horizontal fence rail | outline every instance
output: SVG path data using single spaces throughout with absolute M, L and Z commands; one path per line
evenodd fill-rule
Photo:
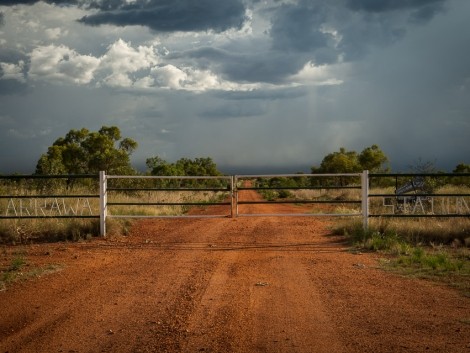
M 0 175 L 0 219 L 89 218 L 100 219 L 100 235 L 106 235 L 106 218 L 196 218 L 267 216 L 303 216 L 362 217 L 364 227 L 368 227 L 369 218 L 411 217 L 416 218 L 439 217 L 443 218 L 470 217 L 470 173 L 371 173 L 365 171 L 361 173 L 326 174 L 278 174 L 215 176 L 131 176 L 106 175 L 105 171 L 98 174 L 56 175 Z M 256 211 L 256 207 L 271 204 L 296 204 L 303 213 L 264 213 Z M 214 207 L 214 213 L 202 212 L 186 212 L 193 207 Z M 254 199 L 243 198 L 250 189 L 264 196 Z M 309 197 L 295 196 L 303 190 L 319 192 Z M 180 209 L 169 214 L 159 212 L 164 207 Z M 269 198 L 269 193 L 277 193 L 278 197 Z M 333 197 L 337 195 L 347 194 L 347 197 Z M 173 199 L 167 195 L 179 195 Z

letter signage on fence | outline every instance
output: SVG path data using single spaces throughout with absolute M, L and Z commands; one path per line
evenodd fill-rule
M 383 206 L 387 208 L 388 210 L 387 214 L 401 214 L 399 213 L 414 215 L 423 215 L 427 214 L 432 215 L 470 215 L 470 198 L 461 196 L 446 196 L 442 197 L 436 196 L 401 196 L 398 200 L 394 200 L 390 197 L 383 197 Z
M 36 198 L 9 198 L 5 210 L 1 212 L 4 216 L 25 217 L 29 217 L 33 216 L 38 217 L 73 216 L 77 216 L 92 215 L 97 212 L 94 212 L 88 198 L 83 198 L 77 197 L 76 199 L 70 198 L 44 198 L 40 199 Z

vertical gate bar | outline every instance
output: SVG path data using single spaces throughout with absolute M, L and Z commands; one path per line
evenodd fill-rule
M 239 213 L 238 206 L 239 199 L 238 201 L 238 176 L 235 175 L 235 208 L 236 210 L 235 217 L 238 217 Z
M 100 171 L 99 174 L 99 178 L 100 200 L 100 236 L 105 237 L 106 235 L 106 228 L 107 206 L 107 180 L 106 176 L 105 171 Z
M 230 184 L 231 182 L 230 189 L 231 204 L 230 217 L 233 218 L 234 216 L 234 176 L 232 175 L 230 179 Z
M 367 231 L 369 224 L 369 172 L 368 170 L 364 170 L 361 177 L 361 189 L 362 193 L 361 198 L 361 204 L 363 219 L 363 229 Z

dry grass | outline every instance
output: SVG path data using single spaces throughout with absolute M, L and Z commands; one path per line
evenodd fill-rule
M 23 244 L 35 241 L 75 241 L 83 239 L 88 239 L 99 234 L 99 219 L 91 219 L 61 218 L 41 219 L 6 219 L 0 220 L 0 243 L 14 243 Z M 3 216 L 53 216 L 74 215 L 99 216 L 99 198 L 60 198 L 31 198 L 35 196 L 42 195 L 40 191 L 30 188 L 14 186 L 7 189 L 3 187 L 1 191 L 3 195 L 25 195 L 20 199 L 0 199 L 0 211 Z M 157 191 L 153 192 L 140 192 L 126 193 L 108 192 L 108 202 L 137 203 L 173 203 L 196 202 L 217 202 L 228 196 L 227 192 L 185 191 Z M 177 205 L 151 205 L 129 205 L 127 206 L 108 206 L 108 214 L 113 215 L 146 216 L 168 216 L 183 215 L 189 210 L 191 206 Z M 47 190 L 46 195 L 87 195 L 98 194 L 83 187 L 76 187 L 71 190 L 62 187 L 52 190 Z M 107 230 L 116 233 L 128 233 L 129 221 L 109 220 Z
M 295 200 L 328 201 L 332 201 L 332 203 L 312 204 L 312 209 L 311 213 L 321 213 L 344 214 L 356 214 L 361 212 L 361 204 L 341 203 L 341 201 L 360 201 L 360 190 L 354 189 L 302 189 L 300 190 L 295 190 L 291 192 L 292 196 Z
M 156 192 L 142 192 L 130 194 L 125 194 L 121 193 L 115 195 L 109 196 L 108 202 L 130 203 L 140 203 L 143 205 L 119 205 L 109 206 L 108 211 L 109 215 L 152 216 L 172 216 L 183 215 L 188 212 L 191 206 L 183 205 L 144 205 L 150 203 L 163 203 L 208 202 L 218 202 L 228 196 L 228 193 L 224 192 L 194 191 L 160 191 Z
M 303 189 L 299 190 L 295 190 L 291 191 L 291 192 L 295 199 L 308 200 L 360 200 L 361 195 L 361 191 L 358 189 Z
M 75 241 L 88 239 L 99 234 L 99 221 L 94 219 L 8 219 L 0 221 L 0 243 L 23 244 L 40 241 L 52 242 L 53 241 Z
M 369 223 L 372 229 L 376 229 L 381 233 L 392 232 L 398 234 L 413 244 L 451 244 L 456 247 L 461 246 L 465 246 L 470 247 L 470 218 L 404 218 L 378 218 L 376 219 L 371 219 Z

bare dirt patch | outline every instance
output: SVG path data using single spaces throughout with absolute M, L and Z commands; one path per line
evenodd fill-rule
M 470 300 L 451 288 L 426 281 L 401 277 L 378 268 L 378 254 L 352 254 L 342 237 L 330 235 L 328 228 L 334 220 L 299 217 L 244 217 L 215 219 L 144 220 L 135 223 L 130 236 L 75 243 L 45 244 L 4 248 L 2 266 L 6 266 L 13 251 L 22 251 L 29 266 L 58 265 L 59 270 L 12 284 L 0 292 L 0 352 L 442 352 L 470 352 Z M 283 213 L 289 205 L 258 205 L 256 212 Z M 259 199 L 255 192 L 245 191 L 245 199 Z M 250 213 L 249 204 L 243 213 Z

